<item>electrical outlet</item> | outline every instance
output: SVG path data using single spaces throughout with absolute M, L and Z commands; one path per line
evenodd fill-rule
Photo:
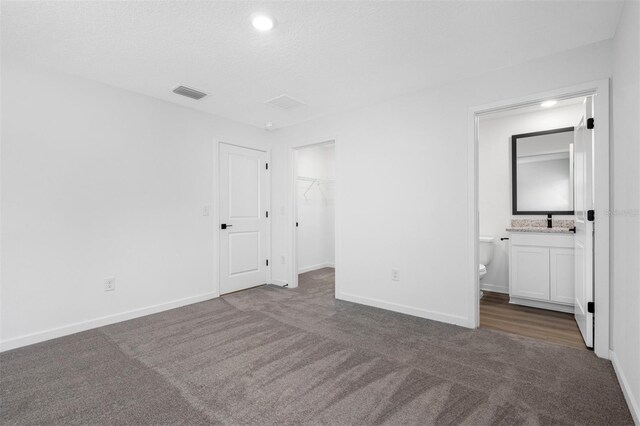
M 106 277 L 108 278 L 104 278 L 103 283 L 104 287 L 104 291 L 115 291 L 115 277 Z
M 205 205 L 203 206 L 202 215 L 205 216 L 209 216 L 210 214 L 210 207 L 209 205 Z
M 399 281 L 400 279 L 400 273 L 399 269 L 392 269 L 391 272 L 391 279 L 394 281 Z
M 285 255 L 281 255 L 281 264 L 286 264 L 286 259 Z

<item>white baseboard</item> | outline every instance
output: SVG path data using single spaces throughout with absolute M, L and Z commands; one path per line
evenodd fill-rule
M 489 283 L 484 283 L 480 280 L 480 286 L 481 290 L 492 292 L 507 294 L 509 293 L 509 288 L 510 287 L 506 286 L 497 285 Z
M 613 366 L 624 396 L 634 421 L 636 425 L 640 426 L 640 407 L 630 388 L 629 382 L 623 371 L 616 354 L 613 350 L 610 350 L 609 357 Z
M 544 309 L 574 314 L 574 306 L 558 303 L 549 302 L 533 300 L 529 299 L 510 296 L 510 300 L 509 303 L 513 304 L 520 305 L 542 309 Z
M 212 299 L 219 296 L 217 292 L 212 292 L 190 297 L 155 305 L 106 316 L 58 327 L 5 340 L 0 342 L 0 352 L 6 351 L 60 337 L 108 325 L 144 316 L 200 302 Z
M 468 328 L 475 328 L 473 321 L 468 318 L 443 313 L 435 311 L 426 310 L 419 308 L 398 304 L 387 302 L 381 300 L 364 297 L 347 293 L 336 294 L 336 298 L 347 301 L 397 312 L 423 318 L 461 326 Z
M 286 281 L 273 279 L 271 281 L 272 286 L 273 285 L 275 285 L 283 287 L 288 286 L 288 284 Z
M 335 267 L 335 263 L 320 263 L 322 264 L 318 264 L 301 268 L 297 269 L 299 274 L 316 270 L 328 267 Z

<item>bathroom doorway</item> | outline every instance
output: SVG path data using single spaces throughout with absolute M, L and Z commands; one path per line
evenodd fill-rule
M 294 286 L 310 287 L 316 286 L 330 288 L 334 293 L 335 275 L 335 142 L 328 142 L 319 144 L 305 146 L 294 149 L 293 155 L 295 180 L 294 199 L 294 267 L 295 275 Z
M 474 268 L 476 326 L 491 328 L 579 348 L 593 347 L 598 356 L 608 358 L 609 289 L 608 282 L 608 199 L 608 81 L 603 81 L 472 109 L 473 141 L 471 200 L 475 207 L 472 224 L 475 251 Z M 600 212 L 597 229 L 581 229 L 596 208 L 583 206 L 587 191 Z M 594 250 L 585 250 L 582 241 L 593 242 Z M 594 181 L 593 191 L 584 187 L 584 181 Z M 594 305 L 604 306 L 597 316 L 593 316 Z M 593 149 L 593 156 L 583 150 L 585 146 Z M 594 172 L 591 180 L 586 172 Z

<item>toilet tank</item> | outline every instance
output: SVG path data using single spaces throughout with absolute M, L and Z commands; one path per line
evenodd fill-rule
M 481 236 L 479 239 L 479 263 L 485 265 L 489 265 L 493 257 L 494 252 L 495 238 L 486 236 Z

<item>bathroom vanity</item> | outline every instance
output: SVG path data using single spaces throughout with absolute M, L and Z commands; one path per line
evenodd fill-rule
M 510 303 L 571 313 L 574 313 L 574 235 L 568 228 L 506 228 L 510 233 L 509 277 Z
M 573 153 L 574 127 L 566 127 L 512 136 L 512 227 L 505 229 L 511 233 L 509 255 L 509 290 L 511 303 L 546 309 L 574 313 L 575 289 L 574 234 L 569 228 L 575 229 Z M 523 215 L 547 216 L 547 219 L 517 219 Z M 561 220 L 551 217 L 562 215 L 568 219 Z

